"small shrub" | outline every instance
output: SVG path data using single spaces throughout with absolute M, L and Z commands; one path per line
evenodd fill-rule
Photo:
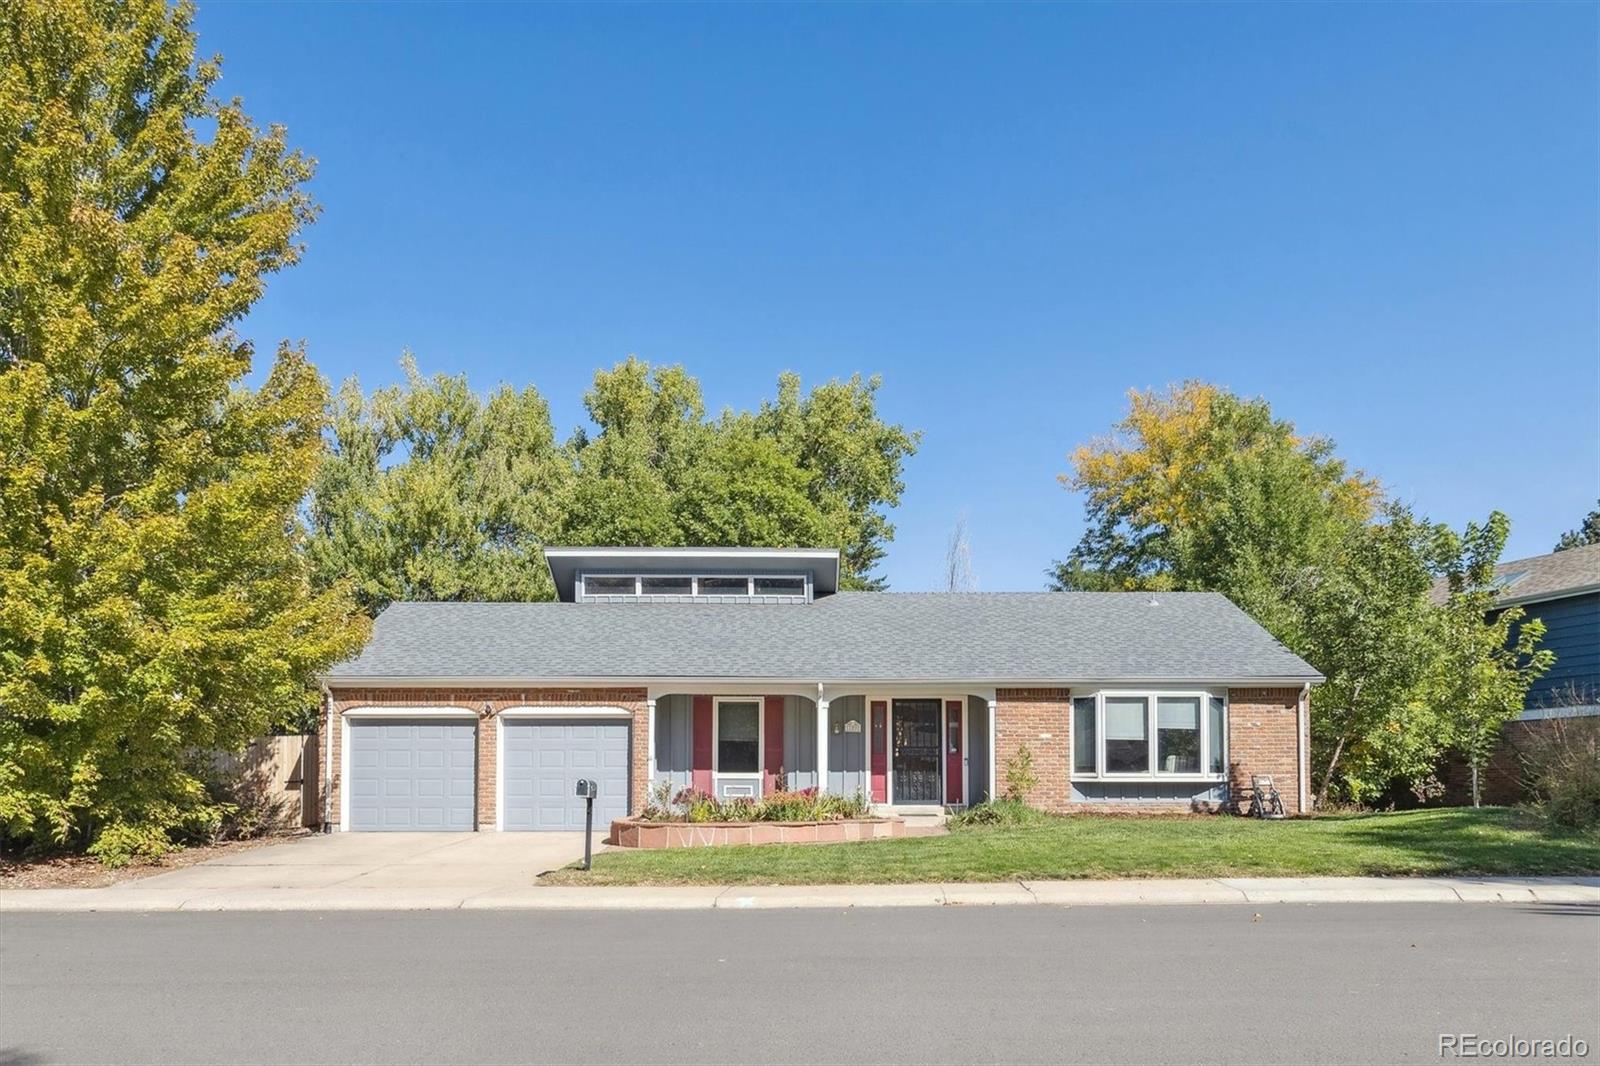
M 1535 807 L 1552 827 L 1563 828 L 1600 829 L 1600 718 L 1552 718 L 1545 729 L 1534 735 L 1524 746 L 1523 762 L 1529 788 L 1535 797 Z
M 136 861 L 153 861 L 175 849 L 165 830 L 155 826 L 115 823 L 102 830 L 87 850 L 107 867 L 120 868 Z
M 949 820 L 949 827 L 953 830 L 981 827 L 1021 827 L 1041 824 L 1049 819 L 1048 815 L 1015 799 L 1004 798 L 970 807 L 952 816 Z
M 670 780 L 664 779 L 657 782 L 648 792 L 646 802 L 640 816 L 644 821 L 672 821 L 675 817 L 673 786 Z
M 1027 796 L 1037 787 L 1038 780 L 1033 768 L 1033 756 L 1027 744 L 1021 744 L 1015 754 L 1007 760 L 1005 769 L 1006 789 L 1006 798 L 1020 803 L 1026 801 Z
M 216 768 L 208 776 L 206 787 L 213 802 L 215 817 L 208 821 L 203 820 L 191 826 L 185 837 L 186 843 L 214 843 L 219 841 L 252 839 L 292 822 L 289 799 L 280 794 L 275 795 L 272 779 L 258 770 L 238 766 L 232 769 Z

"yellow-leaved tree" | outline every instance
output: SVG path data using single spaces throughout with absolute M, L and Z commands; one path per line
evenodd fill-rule
M 220 810 L 201 780 L 212 752 L 237 748 L 305 707 L 314 673 L 358 647 L 366 627 L 342 584 L 311 594 L 295 514 L 322 454 L 327 388 L 301 352 L 283 347 L 260 388 L 242 387 L 254 353 L 232 329 L 261 293 L 265 278 L 298 258 L 297 235 L 315 214 L 304 188 L 312 162 L 287 147 L 281 128 L 259 129 L 237 104 L 214 96 L 218 60 L 196 60 L 191 7 L 157 0 L 13 0 L 0 7 L 0 830 L 13 846 L 82 846 L 112 862 L 165 850 L 176 836 L 214 827 Z

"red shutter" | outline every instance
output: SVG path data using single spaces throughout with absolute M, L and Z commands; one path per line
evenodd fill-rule
M 713 759 L 713 701 L 710 695 L 695 695 L 693 699 L 692 750 L 692 782 L 694 790 L 711 793 L 713 789 L 712 771 Z
M 877 803 L 887 803 L 887 782 L 888 706 L 885 701 L 872 701 L 871 706 L 871 801 Z
M 766 696 L 765 702 L 763 795 L 783 790 L 782 776 L 784 749 L 784 738 L 785 698 L 781 696 Z
M 946 803 L 959 805 L 963 800 L 963 739 L 961 735 L 962 725 L 962 702 L 953 700 L 946 703 Z

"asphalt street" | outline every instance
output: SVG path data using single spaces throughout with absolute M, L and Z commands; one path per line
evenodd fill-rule
M 1585 1040 L 1591 1062 L 1600 1059 L 1600 908 L 1584 905 L 1368 904 L 1335 905 L 943 908 L 833 911 L 8 914 L 0 918 L 0 1063 L 509 1063 L 524 1062 L 838 1063 L 1115 1062 L 1440 1062 L 1440 1034 Z

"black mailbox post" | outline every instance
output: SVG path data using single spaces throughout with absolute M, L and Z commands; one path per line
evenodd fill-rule
M 586 803 L 584 853 L 583 870 L 591 870 L 592 858 L 592 826 L 594 802 L 598 789 L 596 782 L 591 779 L 577 779 L 575 794 L 585 799 Z

